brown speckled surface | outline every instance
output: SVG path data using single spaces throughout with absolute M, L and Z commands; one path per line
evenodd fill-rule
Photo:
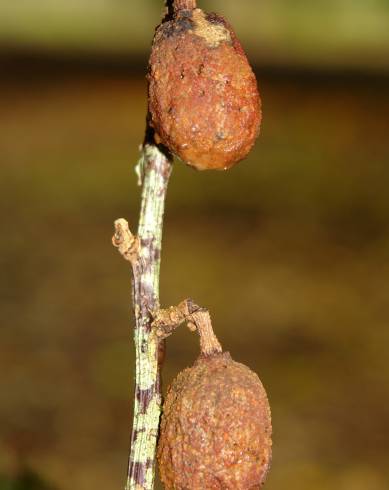
M 156 32 L 149 64 L 149 102 L 150 122 L 155 131 L 157 141 L 163 143 L 173 153 L 187 163 L 201 170 L 208 169 L 226 169 L 247 156 L 259 133 L 261 118 L 261 105 L 256 80 L 242 48 L 231 27 L 224 19 L 214 14 L 204 14 L 200 9 L 180 11 L 175 18 L 160 25 Z
M 247 367 L 233 361 L 228 353 L 222 353 L 208 358 L 200 357 L 192 368 L 186 369 L 180 373 L 169 388 L 163 408 L 160 437 L 158 447 L 158 460 L 161 479 L 167 490 L 215 490 L 230 489 L 240 490 L 259 489 L 264 482 L 271 460 L 271 415 L 266 393 L 257 375 Z

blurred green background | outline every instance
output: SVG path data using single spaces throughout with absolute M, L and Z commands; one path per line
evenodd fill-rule
M 233 24 L 247 51 L 258 77 L 264 108 L 263 131 L 250 158 L 227 173 L 197 173 L 177 161 L 170 184 L 165 225 L 161 285 L 162 305 L 167 306 L 188 297 L 211 309 L 217 334 L 226 350 L 258 372 L 268 391 L 273 413 L 274 435 L 273 467 L 266 485 L 267 490 L 384 490 L 389 488 L 389 327 L 389 196 L 389 0 L 271 0 L 218 0 L 199 2 L 202 7 L 225 14 Z M 123 488 L 128 454 L 134 352 L 130 340 L 132 324 L 129 320 L 130 272 L 110 243 L 115 218 L 126 217 L 135 228 L 140 198 L 133 169 L 143 135 L 146 104 L 145 72 L 152 33 L 163 12 L 162 0 L 28 0 L 0 3 L 0 214 L 2 223 L 0 300 L 1 312 L 0 373 L 0 490 L 78 490 Z M 191 364 L 198 353 L 198 339 L 183 328 L 169 339 L 164 385 L 182 368 Z

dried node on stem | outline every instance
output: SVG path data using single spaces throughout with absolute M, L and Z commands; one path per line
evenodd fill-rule
M 181 372 L 169 387 L 163 409 L 157 453 L 161 478 L 166 490 L 202 490 L 206 488 L 219 488 L 235 490 L 259 489 L 263 484 L 270 466 L 271 454 L 271 414 L 266 392 L 257 375 L 247 367 L 232 360 L 230 353 L 224 353 L 213 331 L 208 311 L 199 307 L 190 300 L 185 300 L 177 306 L 165 310 L 161 310 L 155 315 L 153 325 L 155 333 L 160 338 L 168 337 L 181 323 L 186 322 L 199 331 L 201 352 L 193 366 Z
M 139 238 L 131 233 L 127 220 L 121 218 L 115 221 L 114 225 L 115 229 L 115 233 L 112 238 L 112 242 L 114 246 L 118 249 L 123 258 L 133 264 L 137 260 L 139 251 Z

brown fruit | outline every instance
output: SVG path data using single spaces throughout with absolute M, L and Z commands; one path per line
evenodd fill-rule
M 232 360 L 228 353 L 215 353 L 209 356 L 201 355 L 192 367 L 180 373 L 169 388 L 163 410 L 158 448 L 158 458 L 161 479 L 167 490 L 197 490 L 228 489 L 241 490 L 258 489 L 263 485 L 271 460 L 271 415 L 266 393 L 257 375 L 247 367 Z
M 172 19 L 164 22 L 158 27 L 154 39 L 149 65 L 149 123 L 154 128 L 156 142 L 161 143 L 186 163 L 200 170 L 209 169 L 227 169 L 247 156 L 259 133 L 261 118 L 261 105 L 255 76 L 250 66 L 240 43 L 228 22 L 216 14 L 206 14 L 201 9 L 181 8 L 177 9 Z M 183 1 L 183 7 L 196 3 L 189 1 Z

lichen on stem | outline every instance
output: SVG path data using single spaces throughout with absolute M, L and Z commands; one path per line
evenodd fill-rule
M 126 220 L 120 219 L 115 222 L 115 233 L 112 241 L 123 257 L 131 263 L 132 271 L 132 299 L 135 317 L 134 339 L 136 359 L 135 382 L 134 411 L 128 472 L 126 490 L 152 490 L 154 483 L 156 445 L 161 408 L 161 397 L 158 362 L 159 348 L 161 341 L 151 334 L 152 312 L 159 310 L 159 279 L 163 218 L 167 188 L 172 166 L 170 157 L 153 143 L 146 142 L 143 146 L 139 170 L 142 186 L 142 200 L 137 237 L 131 233 Z

